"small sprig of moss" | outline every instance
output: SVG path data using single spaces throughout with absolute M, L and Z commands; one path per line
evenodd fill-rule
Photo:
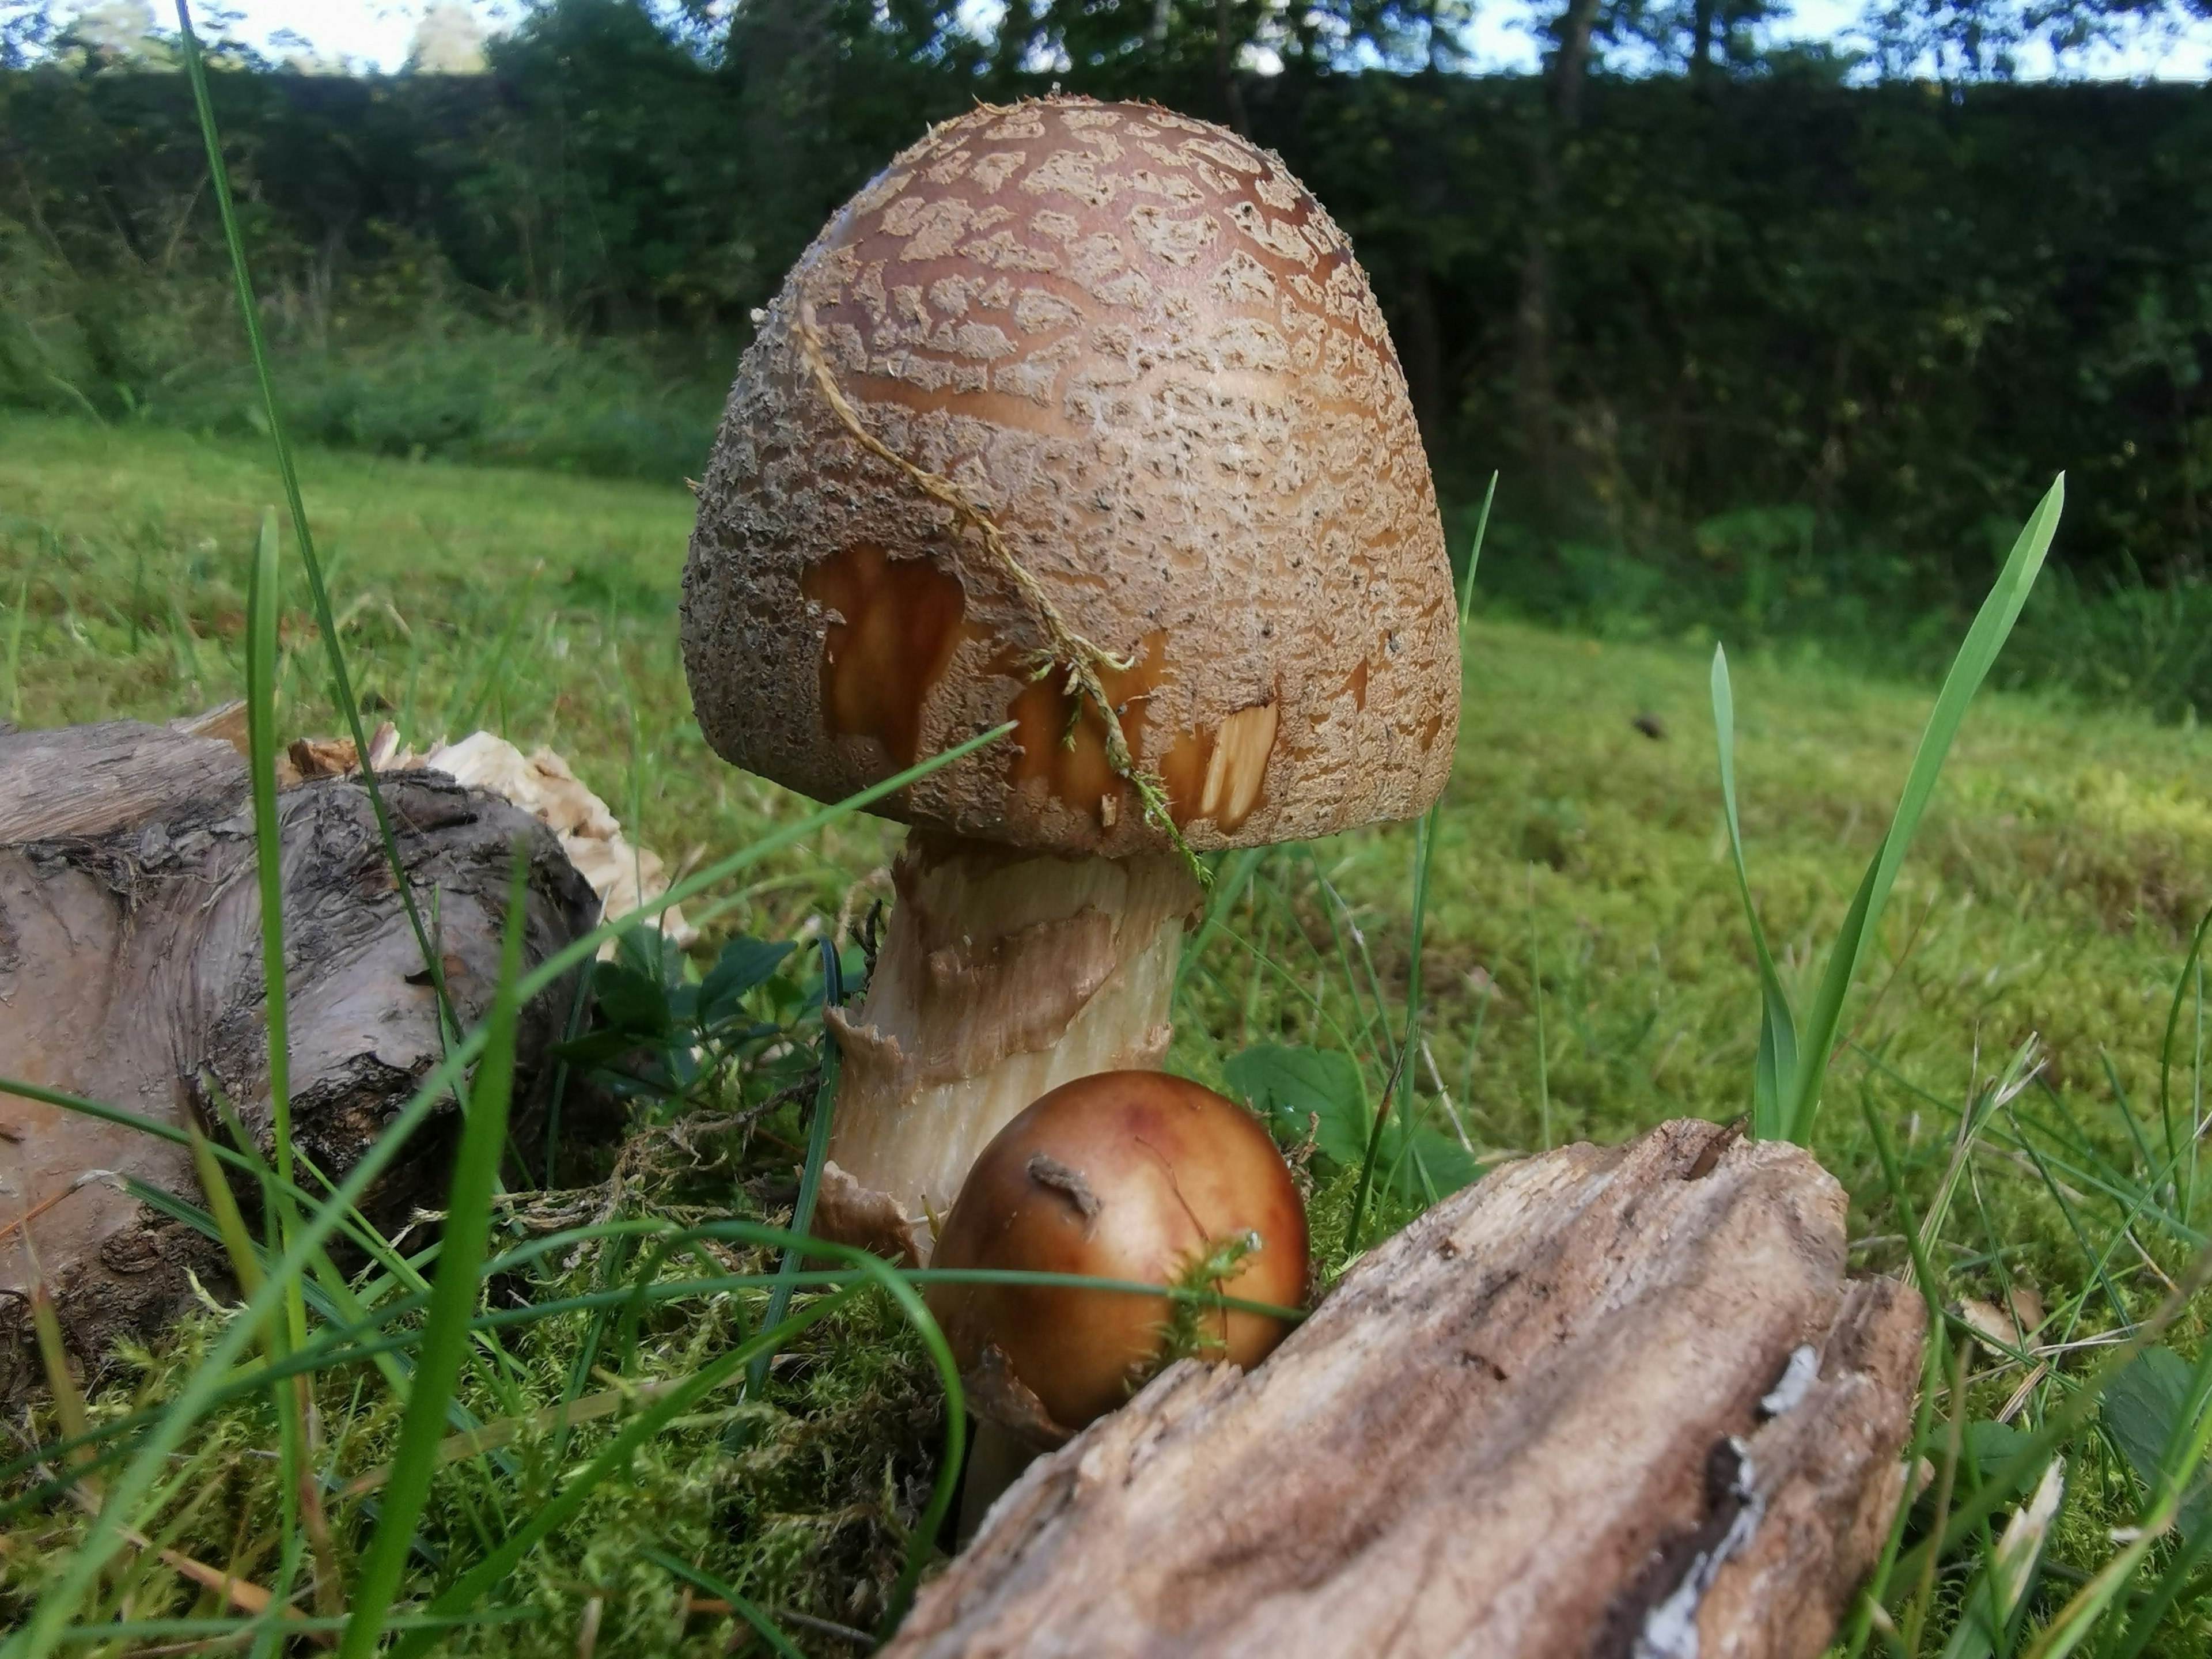
M 1225 1293 L 1226 1284 L 1240 1272 L 1243 1260 L 1260 1246 L 1258 1233 L 1249 1231 L 1209 1241 L 1184 1263 L 1173 1283 L 1168 1319 L 1163 1323 L 1155 1372 L 1182 1358 L 1207 1358 L 1226 1352 L 1225 1316 L 1215 1299 Z M 1208 1315 L 1218 1316 L 1209 1325 Z

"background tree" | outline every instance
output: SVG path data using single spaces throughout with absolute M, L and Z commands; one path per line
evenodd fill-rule
M 305 433 L 395 452 L 526 459 L 674 477 L 696 468 L 750 319 L 828 214 L 932 119 L 1053 86 L 1241 120 L 1312 187 L 1355 242 L 1389 321 L 1447 502 L 1463 501 L 1496 465 L 1510 480 L 1493 580 L 1545 614 L 1703 615 L 1711 592 L 1759 627 L 1859 605 L 1933 618 L 1987 574 L 1992 536 L 2059 466 L 2073 473 L 2065 556 L 2090 580 L 2198 580 L 2212 524 L 2212 93 L 2203 88 L 1891 79 L 1833 51 L 1761 46 L 1771 32 L 1728 0 L 1560 0 L 1540 76 L 1472 73 L 1465 5 L 1342 0 L 1016 0 L 995 32 L 924 0 L 759 0 L 687 15 L 629 0 L 548 0 L 489 46 L 483 76 L 302 75 L 231 55 L 214 91 Z M 36 9 L 0 0 L 17 67 L 0 71 L 0 401 L 234 430 L 251 392 L 218 319 L 228 302 L 196 128 L 174 73 L 31 38 Z

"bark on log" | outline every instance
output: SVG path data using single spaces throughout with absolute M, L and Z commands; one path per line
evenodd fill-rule
M 1483 1659 L 1811 1659 L 1881 1546 L 1899 1491 L 1924 1316 L 1917 1296 L 1893 1280 L 1845 1279 L 1844 1194 L 1806 1152 L 1686 1121 L 1664 1125 L 1626 1147 L 1571 1146 L 1510 1166 L 1439 1206 L 1356 1264 L 1305 1324 L 1250 1376 L 1184 1361 L 1031 1470 L 993 1507 L 974 1546 L 926 1590 L 884 1659 L 1066 1656 L 1481 1656 Z
M 270 1147 L 255 850 L 243 761 L 224 743 L 125 722 L 0 738 L 0 1073 L 221 1136 L 211 1089 L 234 1103 L 247 1131 Z M 333 1181 L 349 1170 L 442 1054 L 434 996 L 358 779 L 331 777 L 280 794 L 294 1144 Z M 26 1316 L 32 1248 L 76 1356 L 96 1367 L 118 1337 L 149 1339 L 190 1301 L 190 1273 L 216 1285 L 228 1277 L 218 1247 L 123 1190 L 119 1176 L 200 1202 L 190 1154 L 170 1142 L 0 1091 L 0 1400 L 14 1396 L 39 1373 Z M 597 901 L 544 825 L 505 801 L 424 770 L 380 778 L 413 892 L 434 932 L 449 995 L 465 1024 L 483 1018 L 495 985 L 514 848 L 521 837 L 530 860 L 526 961 L 532 965 L 593 924 Z M 448 1103 L 370 1190 L 365 1210 L 387 1224 L 441 1194 L 453 1112 Z M 564 981 L 524 1010 L 515 1106 L 518 1142 L 524 1145 L 551 1068 L 538 1062 L 565 1019 L 574 987 Z
M 128 720 L 0 735 L 0 844 L 103 834 L 118 826 L 158 817 L 166 810 L 244 793 L 246 774 L 242 758 L 228 743 L 210 737 L 182 735 L 172 729 Z

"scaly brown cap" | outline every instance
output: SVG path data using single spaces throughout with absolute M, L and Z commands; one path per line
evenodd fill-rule
M 1067 686 L 1071 640 L 1111 656 L 1090 659 L 1139 769 L 1158 777 L 1169 813 L 1195 848 L 1274 842 L 1419 813 L 1442 789 L 1455 738 L 1460 678 L 1451 582 L 1432 486 L 1398 362 L 1364 274 L 1328 216 L 1275 158 L 1224 130 L 1148 106 L 1061 98 L 981 109 L 933 130 L 842 209 L 791 273 L 743 362 L 705 483 L 684 581 L 684 649 L 698 717 L 711 744 L 732 763 L 830 801 L 1011 716 L 1016 738 L 932 775 L 879 811 L 908 822 L 1024 847 L 1121 855 L 1166 843 L 1110 757 L 1106 722 Z

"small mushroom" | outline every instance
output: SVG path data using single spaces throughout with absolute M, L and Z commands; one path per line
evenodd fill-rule
M 939 1237 L 934 1266 L 1079 1274 L 1166 1285 L 1183 1283 L 1251 1300 L 1295 1307 L 1306 1295 L 1309 1266 L 1306 1215 L 1289 1171 L 1266 1129 L 1243 1108 L 1200 1085 L 1160 1072 L 1117 1071 L 1078 1079 L 1047 1093 L 1006 1124 L 978 1158 Z M 1033 1442 L 1054 1442 L 1122 1403 L 1164 1355 L 1177 1317 L 1170 1298 L 1102 1287 L 936 1282 L 927 1297 L 977 1395 L 976 1408 Z M 1286 1322 L 1252 1311 L 1212 1307 L 1182 1316 L 1200 1353 L 1251 1367 L 1287 1334 Z
M 976 109 L 934 127 L 840 210 L 788 276 L 744 358 L 700 495 L 682 606 L 685 667 L 702 734 L 723 757 L 779 783 L 832 802 L 1006 720 L 1015 731 L 875 806 L 914 828 L 892 872 L 898 896 L 863 1006 L 828 1013 L 843 1056 L 830 1155 L 844 1176 L 832 1214 L 902 1217 L 902 1255 L 928 1255 L 927 1218 L 950 1206 L 977 1152 L 1024 1105 L 1072 1078 L 1157 1063 L 1166 1048 L 1181 939 L 1200 898 L 1193 853 L 1301 839 L 1423 811 L 1443 786 L 1457 729 L 1461 668 L 1449 568 L 1432 485 L 1401 368 L 1364 275 L 1328 214 L 1269 151 L 1154 105 L 1058 98 Z

